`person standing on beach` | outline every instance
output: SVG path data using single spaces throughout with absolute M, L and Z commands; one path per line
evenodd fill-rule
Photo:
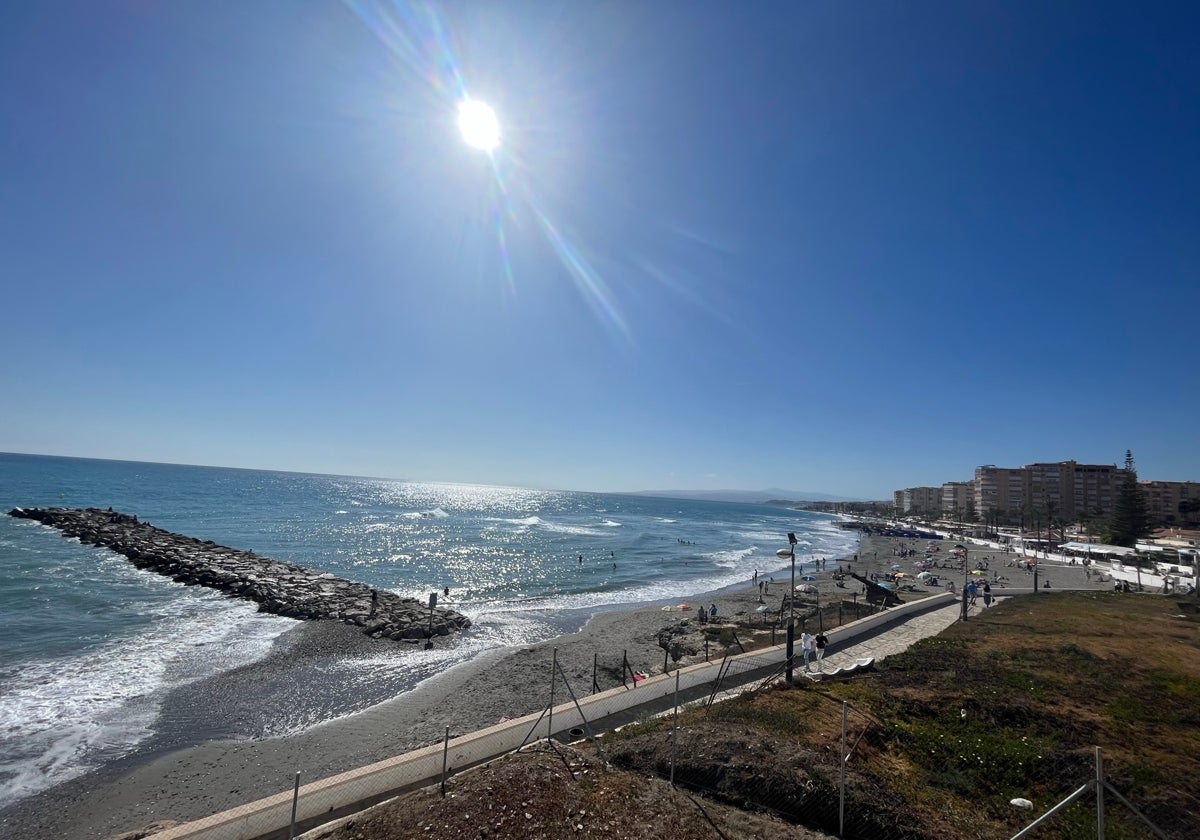
M 829 640 L 821 631 L 814 638 L 816 650 L 816 662 L 818 671 L 823 672 L 822 658 Z
M 814 637 L 805 630 L 801 635 L 801 646 L 804 665 L 804 670 L 806 673 L 810 671 L 810 658 L 813 651 Z

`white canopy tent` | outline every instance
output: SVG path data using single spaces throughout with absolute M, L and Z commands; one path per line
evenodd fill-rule
M 1072 541 L 1060 545 L 1059 549 L 1096 556 L 1101 555 L 1124 557 L 1135 555 L 1136 549 L 1119 546 L 1103 544 L 1078 542 Z

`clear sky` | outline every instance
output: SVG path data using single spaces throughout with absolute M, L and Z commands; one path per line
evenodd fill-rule
M 403 2 L 304 0 L 52 0 L 3 4 L 0 30 L 0 450 L 589 490 L 797 488 L 863 498 L 888 498 L 893 489 L 969 478 L 975 465 L 1057 460 L 1118 464 L 1132 448 L 1142 478 L 1200 481 L 1200 7 L 1193 3 L 1013 2 Z M 456 110 L 464 95 L 492 106 L 502 141 L 490 154 L 464 143 Z

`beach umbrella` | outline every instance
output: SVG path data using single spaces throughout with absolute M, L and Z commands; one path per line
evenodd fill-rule
M 817 579 L 813 576 L 809 575 L 805 575 L 801 577 L 801 580 L 806 581 L 814 581 Z
M 782 558 L 786 558 L 790 557 L 792 553 L 790 549 L 785 548 L 781 548 L 776 551 L 777 556 Z
M 890 568 L 894 571 L 900 570 L 902 568 L 901 565 L 897 564 L 893 564 Z
M 891 590 L 894 587 L 890 584 L 885 582 L 878 582 L 877 585 L 885 589 Z
M 972 570 L 971 574 L 976 575 L 986 575 L 988 571 L 984 570 L 976 569 L 977 570 Z
M 773 609 L 771 606 L 763 605 L 756 607 L 756 611 L 760 613 L 764 613 L 772 611 Z
M 797 591 L 802 593 L 811 594 L 815 594 L 818 592 L 818 588 L 810 584 L 805 584 L 797 587 Z
M 903 572 L 898 572 L 893 576 L 897 579 L 901 579 L 913 577 L 909 573 Z
M 927 571 L 921 571 L 915 576 L 919 579 L 925 579 L 929 578 L 933 576 L 931 572 Z

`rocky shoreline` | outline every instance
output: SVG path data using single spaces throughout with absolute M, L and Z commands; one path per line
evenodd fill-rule
M 284 563 L 244 551 L 166 531 L 139 520 L 136 516 L 107 509 L 23 508 L 10 510 L 10 516 L 38 521 L 88 545 L 102 546 L 126 557 L 137 567 L 169 577 L 186 585 L 202 585 L 258 604 L 259 611 L 302 620 L 335 620 L 361 628 L 367 636 L 414 643 L 471 627 L 470 619 L 454 610 L 428 607 L 420 601 L 289 563 Z

